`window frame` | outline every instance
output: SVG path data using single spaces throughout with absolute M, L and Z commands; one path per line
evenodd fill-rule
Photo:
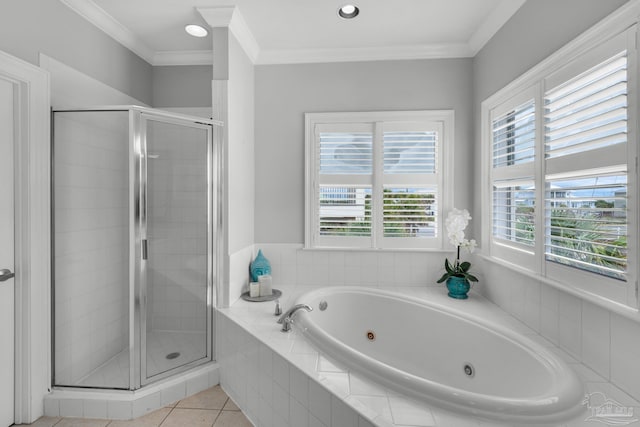
M 318 113 L 305 113 L 305 249 L 337 249 L 380 250 L 399 249 L 442 250 L 446 241 L 443 237 L 444 231 L 444 213 L 451 209 L 453 205 L 454 176 L 453 172 L 454 110 L 424 110 L 420 111 L 340 112 Z M 437 208 L 436 212 L 437 226 L 437 237 L 430 239 L 424 239 L 408 237 L 384 237 L 382 200 L 374 202 L 372 208 L 372 236 L 363 238 L 340 237 L 322 238 L 318 232 L 318 206 L 320 182 L 319 177 L 317 141 L 317 126 L 339 126 L 352 124 L 358 126 L 371 124 L 374 135 L 373 158 L 373 170 L 371 176 L 371 185 L 373 197 L 387 185 L 413 185 L 418 186 L 437 185 Z M 417 179 L 415 175 L 394 174 L 389 182 L 384 181 L 383 140 L 384 125 L 386 125 L 397 131 L 397 125 L 408 124 L 410 131 L 426 124 L 438 128 L 439 138 L 437 143 L 436 178 L 427 182 L 412 182 Z M 376 223 L 375 218 L 381 219 Z
M 636 309 L 638 305 L 638 247 L 640 240 L 638 221 L 639 200 L 637 163 L 638 151 L 638 118 L 640 98 L 638 93 L 640 73 L 636 43 L 639 38 L 636 22 L 620 13 L 614 15 L 607 21 L 587 32 L 484 101 L 481 108 L 482 229 L 483 255 L 490 259 L 526 272 L 557 287 L 564 288 L 590 299 L 605 300 Z M 547 159 L 545 151 L 544 110 L 545 92 L 571 79 L 603 61 L 616 55 L 622 44 L 627 53 L 627 141 L 624 145 L 627 179 L 627 261 L 626 282 L 546 260 L 545 249 L 545 193 L 548 180 L 564 171 L 569 176 L 583 173 L 603 164 L 595 160 L 597 153 L 581 152 L 571 158 L 575 166 L 570 166 L 569 158 L 558 157 Z M 492 228 L 493 212 L 493 181 L 492 130 L 493 118 L 518 105 L 517 100 L 521 101 L 531 93 L 535 94 L 536 124 L 535 176 L 536 200 L 535 244 L 533 254 L 529 254 L 515 246 L 500 244 L 494 241 Z

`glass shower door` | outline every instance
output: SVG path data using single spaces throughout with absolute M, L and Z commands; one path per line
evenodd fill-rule
M 129 276 L 130 264 L 129 239 L 130 233 L 129 174 L 130 152 L 128 111 L 79 111 L 55 111 L 52 117 L 53 130 L 52 155 L 53 275 L 52 299 L 53 321 L 53 385 L 94 388 L 130 389 L 130 298 Z
M 206 255 L 211 252 L 211 201 L 209 191 L 211 179 L 211 126 L 196 123 L 142 115 L 143 136 L 142 159 L 141 201 L 145 204 L 141 228 L 142 245 L 141 302 L 141 376 L 143 385 L 181 367 L 190 366 L 211 358 L 211 260 Z

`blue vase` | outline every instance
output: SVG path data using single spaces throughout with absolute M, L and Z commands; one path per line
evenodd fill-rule
M 467 294 L 470 288 L 470 284 L 468 280 L 463 277 L 459 277 L 453 276 L 446 279 L 446 284 L 448 291 L 448 296 L 452 298 L 459 299 L 467 299 L 468 295 Z
M 258 282 L 258 277 L 264 275 L 271 275 L 271 267 L 270 263 L 266 257 L 265 258 L 260 249 L 255 259 L 251 264 L 250 269 L 251 282 Z

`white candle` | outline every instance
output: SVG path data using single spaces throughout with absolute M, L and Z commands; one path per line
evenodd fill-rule
M 249 293 L 250 297 L 259 297 L 260 295 L 260 284 L 257 282 L 251 282 L 249 286 Z
M 258 278 L 260 286 L 260 296 L 267 296 L 272 295 L 272 277 L 269 275 L 263 275 Z

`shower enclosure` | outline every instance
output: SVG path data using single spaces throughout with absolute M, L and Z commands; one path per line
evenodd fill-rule
M 147 384 L 212 360 L 213 348 L 213 315 L 217 252 L 217 141 L 219 122 L 139 107 L 119 106 L 94 109 L 61 110 L 52 112 L 53 134 L 52 148 L 53 304 L 53 386 L 64 386 L 134 390 Z

